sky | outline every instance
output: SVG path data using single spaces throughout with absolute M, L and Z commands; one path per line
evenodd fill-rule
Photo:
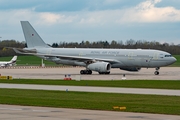
M 21 26 L 19 21 L 29 21 L 45 42 L 48 44 L 64 42 L 79 42 L 87 40 L 91 42 L 96 41 L 107 41 L 111 42 L 113 40 L 126 42 L 124 41 L 131 39 L 136 40 L 157 41 L 161 43 L 180 44 L 180 0 L 27 0 L 0 0 L 0 40 L 10 40 L 12 39 L 20 42 L 25 41 Z

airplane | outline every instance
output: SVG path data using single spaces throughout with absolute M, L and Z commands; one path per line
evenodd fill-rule
M 0 67 L 14 66 L 16 64 L 17 56 L 15 56 L 9 61 L 0 61 Z
M 34 55 L 44 59 L 47 60 L 54 62 L 57 64 L 63 64 L 77 66 L 82 66 L 86 68 L 86 69 L 80 71 L 80 74 L 92 74 L 92 71 L 98 72 L 100 74 L 110 74 L 111 67 L 112 68 L 119 68 L 119 69 L 133 72 L 137 72 L 138 71 L 142 68 L 155 68 L 155 72 L 154 73 L 155 75 L 159 75 L 159 71 L 160 67 L 166 66 L 174 63 L 177 60 L 170 53 L 163 51 L 159 50 L 147 49 L 107 49 L 75 48 L 53 48 L 49 46 L 46 44 L 35 30 L 28 21 L 21 21 L 21 24 L 25 39 L 27 44 L 27 48 L 13 48 L 13 49 L 16 53 Z

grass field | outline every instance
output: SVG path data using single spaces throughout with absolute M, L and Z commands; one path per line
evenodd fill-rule
M 136 88 L 149 88 L 166 89 L 180 89 L 180 82 L 178 79 L 177 81 L 171 80 L 129 80 L 109 81 L 105 81 L 99 80 L 101 81 L 95 80 L 91 80 L 93 81 L 87 80 L 76 81 L 72 80 L 71 81 L 61 80 L 42 80 L 36 79 L 38 80 L 30 79 L 15 79 L 13 80 L 0 80 L 0 83 L 9 83 L 26 84 L 34 84 L 51 85 L 64 85 L 81 86 L 91 86 L 108 87 L 119 87 Z
M 18 56 L 17 63 L 18 66 L 23 65 L 37 65 L 37 66 L 41 65 L 41 58 L 34 56 L 25 55 L 23 56 Z M 177 62 L 173 63 L 175 64 L 173 64 L 169 66 L 176 67 L 180 67 L 180 55 L 174 55 L 174 56 L 177 60 Z M 13 56 L 11 57 L 0 57 L 0 61 L 7 61 L 11 60 Z M 44 60 L 45 65 L 50 66 L 52 66 L 57 65 L 55 63 Z
M 115 110 L 113 108 L 113 106 L 125 106 L 126 108 L 127 109 L 123 111 L 130 112 L 135 112 L 152 113 L 167 114 L 180 115 L 180 97 L 174 96 L 167 96 L 149 95 L 145 95 L 125 94 L 103 93 L 99 93 L 77 92 L 55 91 L 30 90 L 29 90 L 7 89 L 0 89 L 0 104 L 9 104 L 18 105 L 39 106 L 53 107 L 68 108 L 88 109 L 97 110 L 101 110 L 119 111 L 119 109 Z
M 180 55 L 174 55 L 174 57 L 178 60 L 173 64 L 169 66 L 176 67 L 180 67 Z

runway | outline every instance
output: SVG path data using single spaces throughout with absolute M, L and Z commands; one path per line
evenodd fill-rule
M 0 88 L 24 89 L 39 90 L 51 90 L 66 91 L 70 91 L 87 92 L 95 92 L 112 93 L 119 93 L 136 94 L 141 94 L 158 95 L 163 95 L 176 96 L 180 96 L 180 90 L 173 90 L 157 89 L 149 89 L 133 88 L 124 88 L 108 87 L 97 87 L 81 86 L 68 86 L 46 85 L 36 85 L 20 84 L 0 84 Z
M 4 105 L 0 105 L 0 119 L 14 120 L 15 119 L 22 120 L 26 119 L 27 120 L 42 120 L 40 119 L 47 120 L 93 120 L 120 120 L 118 119 L 127 120 L 180 120 L 180 116 L 172 115 L 152 114 L 138 113 L 122 112 L 108 111 L 88 110 L 74 109 L 56 108 L 38 107 L 24 106 Z M 139 80 L 137 79 L 144 80 L 180 80 L 180 73 L 179 75 L 180 67 L 164 67 L 160 69 L 160 75 L 156 76 L 154 74 L 155 69 L 143 69 L 138 72 L 130 72 L 124 71 L 117 69 L 112 69 L 110 75 L 100 75 L 94 71 L 92 75 L 79 75 L 79 71 L 85 68 L 72 68 L 42 68 L 36 69 L 38 68 L 20 69 L 0 69 L 0 75 L 13 76 L 13 78 L 23 78 L 27 79 L 31 78 L 36 79 L 63 79 L 65 74 L 66 75 L 70 74 L 72 79 L 76 79 L 77 76 L 84 80 L 120 80 L 125 73 L 127 80 Z M 180 96 L 180 90 L 173 90 L 151 89 L 130 88 L 126 88 L 94 87 L 70 86 L 36 85 L 10 84 L 0 84 L 0 88 L 5 88 L 28 89 L 50 90 L 73 91 L 99 92 L 112 93 L 118 93 L 141 94 L 165 95 L 173 96 Z
M 160 68 L 160 74 L 158 75 L 154 75 L 154 73 L 155 69 L 151 68 L 148 69 L 144 68 L 142 69 L 138 72 L 131 72 L 125 71 L 118 69 L 111 69 L 111 74 L 109 75 L 100 75 L 96 72 L 92 72 L 94 73 L 91 75 L 80 75 L 79 71 L 85 68 L 81 67 L 70 67 L 68 68 L 33 68 L 15 69 L 17 68 L 11 69 L 0 69 L 0 74 L 3 75 L 9 76 L 13 76 L 13 78 L 21 78 L 30 79 L 28 78 L 35 79 L 64 79 L 64 76 L 67 75 L 71 75 L 72 80 L 73 79 L 77 79 L 75 78 L 79 77 L 83 80 L 121 80 L 124 74 L 126 75 L 126 79 L 129 80 L 180 80 L 180 76 L 179 71 L 180 73 L 180 67 L 164 67 Z
M 38 107 L 26 106 L 6 105 L 0 105 L 0 119 L 3 120 L 47 120 L 180 120 L 180 116 L 172 115 L 152 114 L 141 113 L 123 112 L 108 111 L 90 110 L 72 109 L 62 108 L 58 108 Z

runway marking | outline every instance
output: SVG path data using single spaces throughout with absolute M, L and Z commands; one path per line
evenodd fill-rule
M 8 108 L 0 108 L 0 110 L 6 110 Z
M 23 109 L 11 108 L 0 108 L 0 110 L 10 110 L 17 111 L 15 110 L 19 111 L 17 110 L 21 111 Z
M 34 112 L 50 112 L 52 111 L 42 110 L 31 110 Z
M 46 110 L 36 110 L 28 109 L 14 108 L 0 108 L 0 110 L 5 110 L 18 111 L 27 111 L 40 112 L 50 112 L 52 111 Z
M 0 108 L 0 110 L 5 110 L 18 111 L 27 111 L 40 112 L 51 112 L 53 111 L 43 110 L 36 110 L 30 109 L 26 109 L 12 108 Z
M 21 111 L 23 109 L 18 109 L 14 108 L 9 110 L 16 110 Z
M 44 113 L 57 112 L 61 112 L 63 111 L 58 111 L 52 110 L 54 111 L 46 110 L 39 110 L 33 109 L 21 108 L 23 109 L 15 108 L 0 108 L 0 110 L 4 110 L 17 111 L 28 111 L 37 112 Z

